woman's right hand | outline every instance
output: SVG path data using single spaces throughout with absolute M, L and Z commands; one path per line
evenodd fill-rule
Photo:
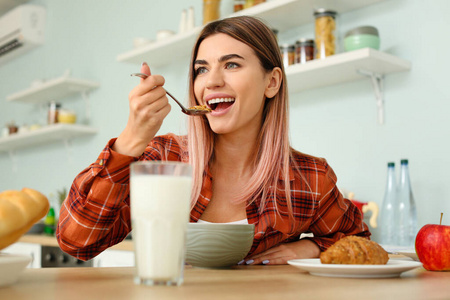
M 163 87 L 165 80 L 161 75 L 151 75 L 149 66 L 143 62 L 140 72 L 150 75 L 145 79 L 140 79 L 140 84 L 133 89 L 129 95 L 129 105 L 130 109 L 128 121 L 124 130 L 117 139 L 112 148 L 115 151 L 122 154 L 136 157 L 141 155 L 144 151 L 147 145 L 153 138 L 160 128 L 165 117 L 167 116 L 171 109 L 165 90 Z

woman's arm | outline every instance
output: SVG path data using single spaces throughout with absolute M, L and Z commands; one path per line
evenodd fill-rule
M 308 239 L 303 239 L 298 241 L 289 243 L 283 243 L 261 253 L 246 259 L 243 263 L 250 264 L 269 264 L 267 265 L 287 264 L 288 260 L 296 259 L 313 258 L 318 258 L 320 254 L 320 249 L 315 242 Z
M 115 142 L 114 138 L 99 156 L 97 161 L 81 172 L 75 179 L 72 185 L 68 196 L 62 204 L 56 234 L 57 240 L 62 250 L 82 260 L 87 260 L 93 258 L 107 248 L 122 241 L 131 230 L 129 203 L 129 164 L 138 158 L 121 155 L 113 151 L 110 147 Z
M 336 185 L 336 177 L 333 170 L 324 161 L 324 168 L 320 175 L 318 189 L 319 199 L 310 201 L 316 201 L 316 208 L 310 221 L 310 225 L 305 232 L 311 233 L 315 236 L 293 241 L 294 236 L 275 246 L 256 255 L 246 258 L 246 262 L 254 264 L 262 263 L 273 264 L 286 264 L 288 260 L 292 259 L 307 258 L 315 258 L 319 257 L 321 251 L 324 251 L 342 237 L 349 235 L 356 235 L 369 237 L 370 233 L 366 224 L 363 223 L 361 214 L 357 207 L 350 201 L 343 198 Z

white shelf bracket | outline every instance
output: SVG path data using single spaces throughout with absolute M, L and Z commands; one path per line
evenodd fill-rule
M 91 118 L 91 110 L 89 98 L 89 92 L 87 91 L 83 91 L 82 90 L 81 95 L 85 102 L 85 122 L 84 122 L 87 126 L 90 122 Z
M 14 150 L 9 150 L 9 156 L 12 163 L 12 169 L 13 173 L 17 173 L 18 170 L 17 165 L 17 156 Z
M 382 74 L 377 73 L 360 69 L 359 68 L 356 72 L 364 76 L 369 77 L 371 78 L 372 84 L 374 89 L 377 107 L 378 113 L 378 123 L 381 125 L 385 124 L 384 123 L 384 89 L 384 75 Z

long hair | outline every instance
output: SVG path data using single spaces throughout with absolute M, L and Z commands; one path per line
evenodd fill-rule
M 265 71 L 269 72 L 278 66 L 282 71 L 282 80 L 278 93 L 272 98 L 265 100 L 265 106 L 263 112 L 263 120 L 257 142 L 258 147 L 254 162 L 254 169 L 246 190 L 241 193 L 236 201 L 246 201 L 247 205 L 253 202 L 260 196 L 259 210 L 263 210 L 268 198 L 276 193 L 276 189 L 280 187 L 285 190 L 289 217 L 293 217 L 290 193 L 289 164 L 292 153 L 289 142 L 288 127 L 288 100 L 286 78 L 277 40 L 271 29 L 266 26 L 263 22 L 253 17 L 245 16 L 240 16 L 220 20 L 207 24 L 202 30 L 192 51 L 189 79 L 189 106 L 200 104 L 195 100 L 194 89 L 195 72 L 193 64 L 197 57 L 199 47 L 202 41 L 212 35 L 219 33 L 225 34 L 247 45 L 252 48 Z M 192 208 L 199 197 L 205 174 L 205 170 L 214 154 L 214 146 L 215 134 L 210 128 L 207 117 L 189 117 L 188 130 L 188 136 L 189 160 L 193 167 Z M 278 179 L 282 180 L 281 186 Z M 279 214 L 279 207 L 276 208 Z

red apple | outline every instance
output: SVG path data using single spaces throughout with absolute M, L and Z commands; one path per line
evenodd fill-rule
M 415 244 L 416 252 L 420 261 L 425 269 L 431 271 L 450 271 L 450 226 L 431 224 L 427 224 L 420 229 L 416 237 Z M 441 216 L 441 222 L 442 220 L 442 214 Z

